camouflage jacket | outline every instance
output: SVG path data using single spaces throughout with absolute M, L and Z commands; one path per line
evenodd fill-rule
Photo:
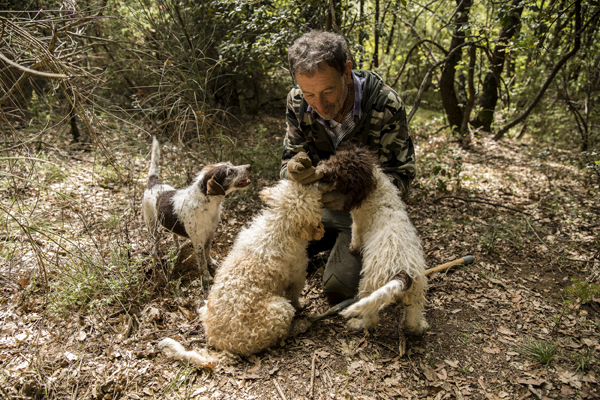
M 344 137 L 341 143 L 351 141 L 365 145 L 378 155 L 381 167 L 399 189 L 404 196 L 407 192 L 410 182 L 415 177 L 415 155 L 413 143 L 408 133 L 405 108 L 401 98 L 393 89 L 386 85 L 378 75 L 369 71 L 355 70 L 356 75 L 364 79 L 360 118 L 356 123 L 355 128 Z M 288 93 L 286 119 L 287 128 L 284 144 L 280 174 L 281 178 L 287 178 L 287 162 L 298 152 L 305 151 L 311 158 L 313 165 L 335 153 L 333 142 L 325 127 L 307 112 L 308 103 L 304 100 L 301 90 L 296 86 Z

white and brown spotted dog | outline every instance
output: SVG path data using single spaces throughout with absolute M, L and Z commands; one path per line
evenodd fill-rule
M 156 252 L 158 241 L 157 229 L 160 224 L 173 234 L 174 239 L 179 247 L 177 235 L 191 240 L 197 260 L 199 271 L 204 279 L 208 281 L 212 280 L 208 267 L 208 259 L 216 266 L 216 262 L 210 257 L 210 248 L 213 236 L 220 220 L 221 204 L 225 196 L 233 191 L 247 188 L 251 182 L 249 178 L 251 166 L 247 165 L 235 166 L 229 162 L 223 162 L 206 166 L 201 171 L 196 177 L 191 185 L 183 189 L 176 189 L 160 181 L 158 177 L 159 171 L 160 147 L 157 139 L 153 137 L 153 142 L 147 188 L 144 193 L 142 205 L 142 214 L 146 225 L 155 240 L 154 247 Z

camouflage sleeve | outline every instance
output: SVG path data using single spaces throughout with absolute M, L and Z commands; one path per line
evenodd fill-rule
M 395 91 L 388 87 L 384 86 L 380 95 L 384 98 L 379 102 L 384 107 L 378 107 L 381 111 L 379 115 L 382 127 L 380 131 L 380 140 L 379 161 L 385 173 L 391 178 L 394 183 L 400 190 L 403 196 L 407 193 L 410 183 L 415 176 L 415 153 L 412 141 L 408 133 L 406 113 L 404 105 L 400 97 Z M 378 111 L 374 110 L 374 114 Z
M 286 112 L 286 133 L 284 139 L 284 143 L 280 171 L 280 178 L 287 179 L 287 163 L 296 154 L 303 151 L 308 152 L 308 146 L 307 141 L 300 127 L 298 116 L 300 113 L 300 109 L 302 102 L 302 97 L 300 89 L 294 87 L 288 94 Z

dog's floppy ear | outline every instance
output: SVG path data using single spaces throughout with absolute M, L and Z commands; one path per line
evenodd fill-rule
M 319 219 L 316 219 L 300 227 L 300 233 L 299 231 L 300 238 L 309 241 L 320 240 L 323 236 L 325 232 L 324 227 Z
M 224 189 L 217 181 L 214 176 L 212 176 L 207 183 L 207 195 L 219 196 L 223 196 L 227 194 L 226 193 Z

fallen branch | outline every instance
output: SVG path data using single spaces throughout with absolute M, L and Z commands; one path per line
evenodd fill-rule
M 282 400 L 287 400 L 287 399 L 281 387 L 276 380 L 273 380 L 273 381 L 278 393 L 280 396 Z
M 481 200 L 473 199 L 466 199 L 461 197 L 448 195 L 449 196 L 444 196 L 437 198 L 433 200 L 433 203 L 436 203 L 444 199 L 451 198 L 452 198 L 463 201 L 464 202 L 471 202 L 484 204 L 491 205 L 491 206 L 504 208 L 517 212 L 528 215 L 532 215 L 531 214 L 511 207 L 505 206 L 501 204 L 493 203 Z

